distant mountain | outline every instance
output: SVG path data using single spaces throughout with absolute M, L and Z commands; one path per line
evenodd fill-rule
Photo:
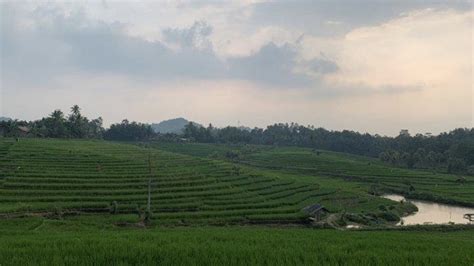
M 5 117 L 0 117 L 0 122 L 5 121 L 9 121 L 13 119 L 6 117 Z
M 157 124 L 156 123 L 151 125 L 152 128 L 155 132 L 164 134 L 168 133 L 172 133 L 179 134 L 183 133 L 185 127 L 190 121 L 187 120 L 183 118 L 176 118 L 174 119 L 166 120 L 161 122 Z M 197 125 L 201 126 L 195 122 L 191 122 Z

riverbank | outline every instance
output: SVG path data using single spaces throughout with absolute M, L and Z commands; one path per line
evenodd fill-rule
M 401 218 L 399 225 L 409 225 L 432 224 L 470 224 L 471 222 L 467 219 L 464 218 L 464 215 L 470 213 L 474 213 L 474 208 L 470 208 L 427 201 L 420 200 L 408 199 L 401 195 L 393 194 L 386 194 L 381 197 L 396 201 L 404 201 L 413 204 L 417 207 L 418 211 L 414 213 L 407 216 Z

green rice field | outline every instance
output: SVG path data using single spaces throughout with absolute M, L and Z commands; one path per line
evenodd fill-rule
M 474 231 L 472 226 L 398 228 L 393 225 L 399 217 L 415 210 L 410 204 L 392 201 L 372 194 L 374 189 L 381 193 L 393 191 L 413 197 L 426 197 L 443 202 L 472 206 L 474 202 L 474 179 L 468 176 L 461 185 L 455 176 L 389 167 L 373 159 L 345 154 L 290 147 L 212 145 L 185 143 L 123 143 L 79 140 L 19 139 L 0 138 L 0 265 L 297 265 L 474 265 Z M 303 208 L 314 204 L 324 205 L 328 212 L 321 223 L 312 224 Z M 144 223 L 144 217 L 150 183 L 151 221 Z M 363 223 L 363 230 L 347 230 L 345 224 Z
M 13 221 L 0 221 L 0 262 L 4 265 L 196 265 L 428 265 L 446 265 L 469 266 L 474 263 L 474 231 L 436 232 L 424 231 L 355 231 L 319 230 L 300 228 L 232 227 L 190 227 L 135 229 L 113 228 L 105 225 L 108 221 L 86 217 L 80 219 L 62 220 L 43 220 L 39 218 L 32 218 Z

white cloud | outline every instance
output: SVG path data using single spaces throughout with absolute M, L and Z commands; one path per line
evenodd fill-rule
M 127 25 L 121 22 L 106 22 L 90 18 L 83 11 L 68 12 L 56 6 L 52 8 L 42 6 L 37 8 L 32 12 L 18 9 L 14 6 L 4 6 L 9 11 L 18 12 L 20 18 L 25 17 L 31 22 L 26 28 L 13 16 L 2 17 L 1 50 L 4 56 L 1 63 L 4 68 L 5 82 L 10 89 L 14 89 L 24 83 L 47 83 L 58 77 L 79 72 L 99 75 L 110 74 L 127 76 L 138 79 L 167 81 L 184 78 L 207 79 L 235 79 L 250 80 L 274 86 L 295 87 L 311 78 L 303 73 L 293 73 L 296 66 L 296 53 L 285 44 L 276 45 L 272 42 L 265 43 L 255 51 L 243 56 L 229 56 L 225 58 L 218 57 L 209 38 L 213 32 L 213 28 L 205 22 L 196 22 L 184 28 L 164 28 L 162 41 L 149 41 L 139 37 L 129 35 L 126 29 Z
M 368 1 L 367 6 L 383 8 L 372 16 L 363 6 L 355 10 L 342 6 L 341 1 L 255 4 L 251 2 L 208 3 L 204 2 L 99 2 L 84 1 L 46 4 L 25 2 L 8 11 L 2 10 L 2 87 L 0 113 L 24 119 L 38 118 L 57 108 L 65 109 L 78 102 L 90 118 L 101 114 L 109 122 L 117 122 L 124 118 L 152 122 L 177 116 L 183 116 L 204 123 L 212 122 L 222 126 L 240 121 L 250 126 L 263 126 L 270 123 L 291 121 L 337 129 L 344 128 L 395 135 L 401 127 L 417 132 L 447 130 L 455 127 L 472 126 L 472 85 L 473 81 L 472 64 L 472 14 L 462 3 L 455 10 L 443 8 L 413 11 L 414 7 L 429 6 L 428 2 L 401 1 L 399 5 L 382 5 L 377 1 Z M 361 5 L 354 1 L 347 1 L 348 6 Z M 400 16 L 399 11 L 410 11 Z
M 374 88 L 386 86 L 418 86 L 429 87 L 448 81 L 467 80 L 471 65 L 470 50 L 472 46 L 471 40 L 472 28 L 472 12 L 462 12 L 425 10 L 411 13 L 404 17 L 390 21 L 378 26 L 360 28 L 349 32 L 342 41 L 341 49 L 338 56 L 338 60 L 341 70 L 338 74 L 332 77 L 332 81 L 346 84 L 364 84 Z
M 341 42 L 337 60 L 340 70 L 324 78 L 331 87 L 352 90 L 364 87 L 374 92 L 389 90 L 400 91 L 397 95 L 374 96 L 367 99 L 367 105 L 386 115 L 388 120 L 393 121 L 397 120 L 418 129 L 417 123 L 423 123 L 424 128 L 434 128 L 447 124 L 458 126 L 473 126 L 472 99 L 473 92 L 472 76 L 473 48 L 472 35 L 473 31 L 472 22 L 473 11 L 463 12 L 451 10 L 424 10 L 410 13 L 405 16 L 377 26 L 359 28 L 348 33 Z

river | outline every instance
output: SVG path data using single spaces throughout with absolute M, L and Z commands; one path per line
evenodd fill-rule
M 391 200 L 398 201 L 405 200 L 410 202 L 417 206 L 418 210 L 416 213 L 403 217 L 402 216 L 402 221 L 398 225 L 434 224 L 446 224 L 450 223 L 459 224 L 470 224 L 469 220 L 465 219 L 463 216 L 468 213 L 474 214 L 474 208 L 469 208 L 437 203 L 426 201 L 407 199 L 401 195 L 391 194 L 383 195 L 381 196 Z

